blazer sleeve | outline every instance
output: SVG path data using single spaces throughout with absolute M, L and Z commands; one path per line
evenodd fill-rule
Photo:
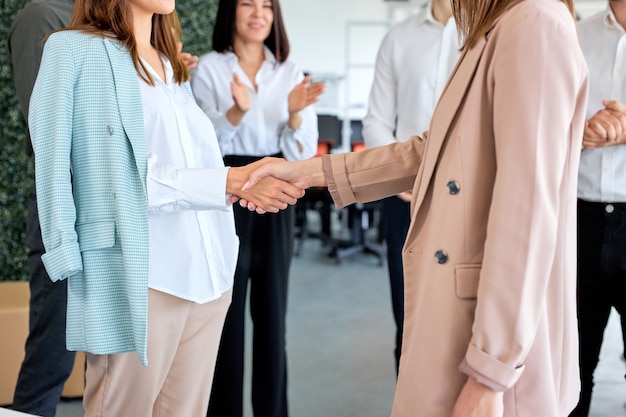
M 70 158 L 72 143 L 72 135 L 74 98 L 73 96 L 76 66 L 70 49 L 64 40 L 66 31 L 51 36 L 45 44 L 40 69 L 30 102 L 29 124 L 35 155 L 35 169 L 38 209 L 43 241 L 46 252 L 41 258 L 50 277 L 54 281 L 68 277 L 82 271 L 82 260 L 75 230 L 76 211 L 73 198 L 70 168 Z
M 415 182 L 416 176 L 422 162 L 427 134 L 426 132 L 423 137 L 414 136 L 405 142 L 395 143 L 380 147 L 366 149 L 362 151 L 330 155 L 323 155 L 322 160 L 329 191 L 337 208 L 343 207 L 356 202 L 365 202 L 374 201 L 406 191 L 411 190 Z
M 514 385 L 523 372 L 525 360 L 533 344 L 540 321 L 545 314 L 547 288 L 553 272 L 562 268 L 554 264 L 561 230 L 559 215 L 564 205 L 572 203 L 576 193 L 564 190 L 576 179 L 571 177 L 572 149 L 580 146 L 583 119 L 579 108 L 585 104 L 587 71 L 579 50 L 573 23 L 544 14 L 526 15 L 522 19 L 502 21 L 500 33 L 491 59 L 488 78 L 491 91 L 497 171 L 488 220 L 483 264 L 480 277 L 472 338 L 465 357 L 466 372 L 497 390 L 506 390 Z

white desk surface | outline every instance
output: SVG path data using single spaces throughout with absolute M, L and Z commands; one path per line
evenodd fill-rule
M 3 408 L 0 407 L 0 417 L 17 417 L 34 416 L 31 414 L 27 414 Z

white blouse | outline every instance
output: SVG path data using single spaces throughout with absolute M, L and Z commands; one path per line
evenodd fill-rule
M 290 61 L 279 64 L 269 49 L 265 47 L 265 60 L 258 72 L 255 81 L 258 89 L 255 91 L 250 81 L 238 63 L 238 57 L 232 52 L 218 53 L 214 51 L 200 57 L 197 67 L 191 81 L 193 91 L 197 102 L 214 124 L 221 150 L 223 155 L 266 156 L 281 153 L 288 160 L 298 160 L 310 158 L 316 154 L 318 136 L 317 117 L 311 105 L 301 111 L 302 125 L 295 131 L 288 128 L 288 96 L 291 91 L 304 77 L 301 71 Z M 248 86 L 250 97 L 250 109 L 246 113 L 238 126 L 231 125 L 224 114 L 234 105 L 230 85 L 233 80 L 233 73 L 237 73 L 240 79 Z M 299 152 L 297 142 L 302 145 L 303 151 Z
M 162 81 L 159 75 L 143 60 L 155 81 L 155 86 L 151 86 L 140 78 L 139 83 L 142 97 L 148 162 L 147 184 L 149 217 L 149 287 L 178 297 L 200 303 L 204 303 L 216 299 L 232 287 L 239 242 L 236 234 L 233 215 L 226 193 L 226 180 L 228 169 L 224 165 L 212 124 L 195 102 L 188 89 L 175 82 L 172 65 L 163 57 L 167 84 Z

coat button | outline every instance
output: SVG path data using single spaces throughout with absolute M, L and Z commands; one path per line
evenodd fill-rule
M 113 134 L 113 128 L 109 125 L 108 127 L 107 125 L 107 129 L 110 136 L 114 135 Z
M 453 180 L 448 182 L 447 185 L 448 190 L 451 195 L 455 195 L 459 193 L 460 189 L 460 184 L 456 181 Z
M 438 250 L 435 254 L 435 258 L 437 262 L 437 263 L 442 264 L 446 263 L 448 260 L 448 254 L 443 250 Z

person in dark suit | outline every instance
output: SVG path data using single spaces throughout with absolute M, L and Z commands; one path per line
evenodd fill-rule
M 13 400 L 12 409 L 46 417 L 53 417 L 65 383 L 73 368 L 75 352 L 66 351 L 65 338 L 67 292 L 67 281 L 51 282 L 40 258 L 44 251 L 38 217 L 35 185 L 29 195 L 26 223 L 26 242 L 30 272 L 29 334 L 25 346 L 25 356 L 20 369 Z M 27 120 L 30 97 L 40 65 L 44 37 L 49 33 L 68 25 L 71 18 L 74 0 L 34 0 L 26 5 L 18 14 L 14 20 L 7 39 L 9 62 L 14 79 L 17 96 L 23 115 Z M 27 133 L 26 151 L 29 156 L 33 156 L 32 144 Z

